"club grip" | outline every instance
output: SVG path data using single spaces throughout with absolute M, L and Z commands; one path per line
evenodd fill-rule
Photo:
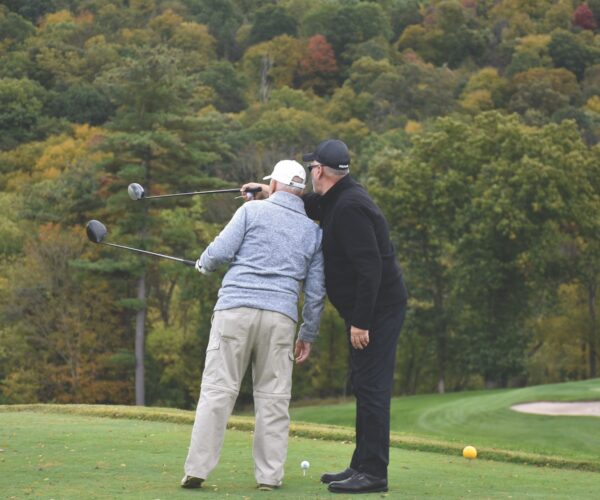
M 186 260 L 188 259 L 183 259 L 180 261 L 186 265 L 190 266 L 195 267 L 196 261 Z
M 244 191 L 244 193 L 254 193 L 261 192 L 262 190 L 261 186 L 254 188 L 249 188 Z

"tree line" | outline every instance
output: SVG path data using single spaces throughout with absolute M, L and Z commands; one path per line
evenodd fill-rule
M 280 158 L 297 158 L 326 137 L 337 137 L 350 144 L 353 175 L 366 186 L 387 216 L 410 293 L 409 312 L 398 350 L 395 391 L 402 394 L 565 381 L 598 376 L 600 337 L 596 312 L 600 262 L 600 66 L 600 1 L 417 0 L 279 0 L 25 0 L 0 3 L 0 322 L 0 403 L 33 402 L 135 403 L 192 408 L 197 397 L 213 307 L 223 272 L 203 277 L 185 267 L 89 244 L 85 237 L 84 224 L 93 217 L 106 223 L 111 241 L 194 260 L 229 219 L 241 201 L 227 195 L 135 203 L 127 197 L 127 184 L 136 181 L 155 194 L 234 186 L 263 177 Z M 327 304 L 312 360 L 294 374 L 294 399 L 327 398 L 347 395 L 347 350 L 341 321 Z M 250 384 L 243 383 L 241 404 L 251 400 Z

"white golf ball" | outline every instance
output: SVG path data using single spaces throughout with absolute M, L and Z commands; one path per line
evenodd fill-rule
M 302 469 L 308 469 L 310 467 L 310 463 L 309 462 L 305 460 L 306 461 L 302 461 L 300 465 Z

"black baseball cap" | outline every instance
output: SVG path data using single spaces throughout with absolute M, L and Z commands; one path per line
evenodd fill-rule
M 350 160 L 350 154 L 347 146 L 343 141 L 335 139 L 330 139 L 322 142 L 318 145 L 314 152 L 303 155 L 303 161 L 307 162 L 316 161 L 323 165 L 336 169 L 342 170 L 346 170 L 349 168 Z

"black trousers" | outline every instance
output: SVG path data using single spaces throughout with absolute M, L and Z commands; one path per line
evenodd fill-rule
M 356 447 L 353 454 L 350 467 L 355 470 L 362 471 L 380 478 L 387 478 L 387 469 L 389 462 L 390 424 L 390 408 L 397 343 L 406 313 L 406 304 L 402 303 L 378 312 L 369 332 L 370 343 L 364 350 L 356 350 L 350 344 L 350 371 L 351 381 L 356 400 Z M 347 324 L 348 338 L 351 325 Z

